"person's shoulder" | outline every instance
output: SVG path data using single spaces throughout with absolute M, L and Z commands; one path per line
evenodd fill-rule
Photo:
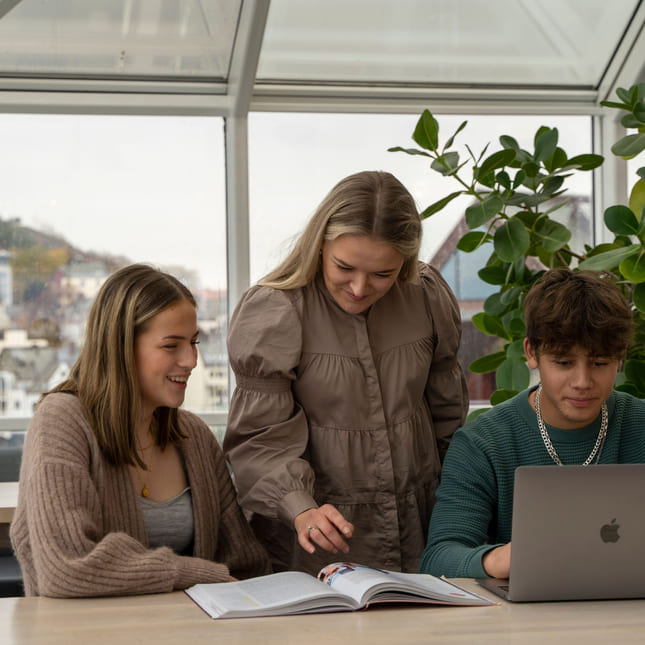
M 191 434 L 198 434 L 201 436 L 213 436 L 210 429 L 204 420 L 198 415 L 198 414 L 180 407 L 177 411 L 179 423 L 181 428 L 188 431 Z
M 83 407 L 79 399 L 75 394 L 64 392 L 52 392 L 44 395 L 36 407 L 34 417 L 57 415 L 79 415 L 84 416 Z
M 608 403 L 610 415 L 616 414 L 622 418 L 625 418 L 628 422 L 631 418 L 640 421 L 645 420 L 645 400 L 634 396 L 626 392 L 614 390 L 610 396 Z
M 507 431 L 512 431 L 522 414 L 523 398 L 527 398 L 527 392 L 523 391 L 507 400 L 486 409 L 462 427 L 459 432 L 469 433 L 475 435 L 484 435 L 492 433 L 498 436 Z
M 243 294 L 238 303 L 236 310 L 254 308 L 262 309 L 271 308 L 287 308 L 293 306 L 293 304 L 302 298 L 303 294 L 303 288 L 287 289 L 280 289 L 268 286 L 260 285 L 254 285 Z
M 418 267 L 419 280 L 415 283 L 407 283 L 414 289 L 421 290 L 424 294 L 426 299 L 435 305 L 441 301 L 446 305 L 450 304 L 453 307 L 456 303 L 456 299 L 449 285 L 438 269 L 431 265 L 419 260 Z

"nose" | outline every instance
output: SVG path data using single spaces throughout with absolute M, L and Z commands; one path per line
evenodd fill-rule
M 577 366 L 574 374 L 573 383 L 574 387 L 581 389 L 587 389 L 593 386 L 593 381 L 592 372 L 591 367 L 585 364 Z
M 187 368 L 191 370 L 197 365 L 197 361 L 198 355 L 197 346 L 191 343 L 181 351 L 179 358 L 179 365 L 184 368 Z
M 352 292 L 354 296 L 360 297 L 366 294 L 367 290 L 368 282 L 366 274 L 355 274 L 352 278 L 350 285 Z

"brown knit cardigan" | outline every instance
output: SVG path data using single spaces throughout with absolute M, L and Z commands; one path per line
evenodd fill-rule
M 226 581 L 232 576 L 242 578 L 269 573 L 269 563 L 265 552 L 254 537 L 236 501 L 236 496 L 221 449 L 208 427 L 196 416 L 180 409 L 180 424 L 188 438 L 180 442 L 192 495 L 195 527 L 193 556 L 179 556 L 167 547 L 148 549 L 142 510 L 127 466 L 113 466 L 104 459 L 78 398 L 69 394 L 55 393 L 47 396 L 38 407 L 27 432 L 20 475 L 18 503 L 10 531 L 12 543 L 22 568 L 26 595 L 70 597 L 157 593 L 187 588 L 193 584 Z

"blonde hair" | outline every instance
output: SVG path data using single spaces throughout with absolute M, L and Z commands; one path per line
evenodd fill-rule
M 276 268 L 259 281 L 260 285 L 286 290 L 304 286 L 314 280 L 320 268 L 320 253 L 324 243 L 345 234 L 372 236 L 390 244 L 403 256 L 404 262 L 398 280 L 414 282 L 418 280 L 418 255 L 422 232 L 421 221 L 413 198 L 401 182 L 388 172 L 378 171 L 364 171 L 346 177 L 334 186 L 317 209 L 285 260 Z
M 103 454 L 110 462 L 118 465 L 137 463 L 144 466 L 136 452 L 135 431 L 141 404 L 134 353 L 135 339 L 149 320 L 173 304 L 185 299 L 196 307 L 196 302 L 190 291 L 175 277 L 147 265 L 133 264 L 116 271 L 103 284 L 89 312 L 82 349 L 67 379 L 49 392 L 66 392 L 78 395 Z M 178 423 L 177 409 L 160 407 L 153 414 L 153 429 L 156 441 L 162 448 L 184 437 Z

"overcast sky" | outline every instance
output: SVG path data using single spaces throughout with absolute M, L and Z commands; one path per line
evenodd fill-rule
M 0 217 L 19 217 L 24 224 L 63 235 L 69 242 L 83 250 L 105 252 L 160 265 L 181 265 L 198 272 L 203 287 L 224 288 L 226 262 L 223 127 L 221 118 L 18 115 L 0 114 Z M 282 258 L 294 234 L 298 233 L 328 190 L 342 177 L 366 168 L 392 171 L 411 191 L 421 209 L 458 187 L 428 169 L 425 159 L 387 152 L 388 146 L 414 146 L 410 138 L 418 116 L 283 114 L 256 113 L 249 118 L 252 281 L 259 278 Z M 456 140 L 478 152 L 490 140 L 490 152 L 499 148 L 498 135 L 511 134 L 524 146 L 530 146 L 536 128 L 541 124 L 559 127 L 561 145 L 570 156 L 591 151 L 588 117 L 451 117 L 438 115 L 443 141 L 463 119 L 470 123 Z M 464 205 L 425 221 L 423 256 L 427 258 L 447 236 Z M 590 191 L 590 175 L 586 172 L 568 184 L 571 192 Z

